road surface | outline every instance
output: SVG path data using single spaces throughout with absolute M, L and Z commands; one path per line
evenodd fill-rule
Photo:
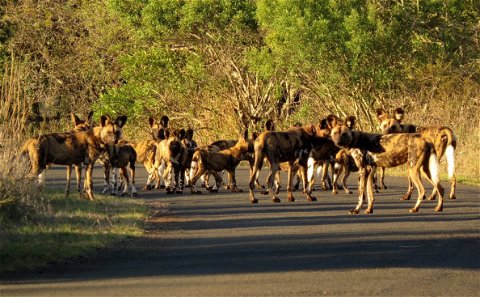
M 189 195 L 168 195 L 162 190 L 140 192 L 140 197 L 153 209 L 143 238 L 129 240 L 71 261 L 54 264 L 42 270 L 28 273 L 19 273 L 1 277 L 0 296 L 324 296 L 480 296 L 480 187 L 458 185 L 457 200 L 445 200 L 444 213 L 433 213 L 436 202 L 424 201 L 419 213 L 412 214 L 407 211 L 415 201 L 399 201 L 406 188 L 406 178 L 386 177 L 389 188 L 376 196 L 374 214 L 349 215 L 347 211 L 355 206 L 356 196 L 343 193 L 334 196 L 328 192 L 316 191 L 317 202 L 307 202 L 301 193 L 296 193 L 297 202 L 287 203 L 285 190 L 280 193 L 281 204 L 273 204 L 269 197 L 258 194 L 259 204 L 249 204 L 247 188 L 248 170 L 240 168 L 238 172 L 239 187 L 245 189 L 245 193 L 230 193 L 223 189 L 215 194 Z M 47 173 L 48 187 L 64 187 L 64 169 L 56 167 Z M 101 189 L 101 169 L 95 168 L 95 187 L 97 195 Z M 144 169 L 140 167 L 136 184 L 141 185 L 145 179 Z M 353 186 L 356 176 L 351 176 L 348 182 Z M 450 184 L 443 182 L 447 192 Z M 267 175 L 264 168 L 261 180 Z

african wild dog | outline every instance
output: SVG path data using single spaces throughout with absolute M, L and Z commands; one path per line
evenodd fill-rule
M 185 131 L 185 136 L 183 140 L 182 138 L 182 144 L 184 148 L 181 162 L 182 164 L 182 171 L 180 174 L 180 178 L 182 179 L 181 183 L 183 184 L 187 184 L 189 183 L 191 163 L 193 156 L 194 153 L 198 145 L 194 139 L 193 138 L 194 133 L 193 129 L 189 128 Z
M 268 177 L 267 191 L 273 196 L 271 200 L 277 204 L 280 200 L 273 191 L 273 186 L 276 175 L 282 162 L 288 162 L 288 176 L 287 189 L 289 201 L 295 201 L 292 192 L 292 177 L 294 164 L 297 159 L 301 172 L 303 184 L 303 189 L 308 201 L 314 201 L 317 199 L 311 196 L 311 189 L 306 184 L 307 172 L 306 172 L 308 157 L 312 147 L 312 142 L 319 138 L 327 137 L 329 131 L 325 129 L 321 129 L 319 125 L 307 125 L 300 127 L 294 127 L 282 132 L 272 131 L 262 132 L 255 141 L 254 149 L 255 157 L 254 169 L 250 176 L 250 200 L 253 204 L 258 202 L 254 195 L 255 182 L 258 172 L 262 168 L 265 157 L 270 164 L 270 173 Z
M 425 140 L 420 134 L 414 133 L 388 134 L 387 135 L 368 133 L 350 129 L 335 116 L 329 116 L 329 125 L 331 128 L 331 136 L 336 145 L 340 147 L 351 148 L 357 148 L 361 150 L 363 154 L 363 161 L 360 167 L 359 197 L 357 207 L 349 212 L 357 215 L 363 204 L 364 200 L 364 192 L 366 187 L 368 199 L 368 206 L 365 213 L 372 213 L 374 201 L 373 192 L 373 176 L 377 167 L 393 167 L 407 163 L 409 168 L 409 176 L 414 183 L 418 191 L 418 196 L 417 201 L 414 207 L 410 209 L 410 212 L 418 212 L 421 203 L 425 195 L 425 190 L 422 184 L 420 172 L 424 172 L 427 178 L 437 190 L 439 198 L 435 211 L 439 212 L 443 210 L 443 198 L 444 190 L 439 181 L 439 163 L 433 144 Z
M 63 133 L 54 133 L 39 136 L 37 145 L 35 161 L 32 165 L 32 173 L 38 176 L 42 181 L 47 165 L 52 164 L 66 165 L 85 164 L 86 166 L 85 190 L 90 200 L 94 200 L 92 173 L 94 163 L 104 151 L 108 145 L 116 144 L 120 139 L 122 135 L 122 128 L 127 120 L 127 116 L 121 116 L 114 120 L 107 115 L 102 115 L 100 121 L 100 126 L 86 131 Z
M 390 116 L 384 109 L 377 109 L 377 115 L 382 132 L 386 134 L 391 133 L 410 133 L 414 132 L 419 133 L 428 141 L 434 145 L 439 161 L 445 153 L 448 166 L 448 175 L 451 180 L 451 189 L 449 197 L 451 199 L 455 199 L 456 180 L 455 173 L 455 168 L 454 164 L 455 160 L 455 156 L 454 156 L 457 143 L 457 139 L 453 132 L 450 128 L 442 126 L 422 127 L 411 124 L 401 124 L 405 113 L 402 108 L 398 108 L 393 111 L 393 116 Z M 402 199 L 406 200 L 410 199 L 413 189 L 412 181 L 409 181 L 409 189 Z M 428 199 L 431 200 L 435 199 L 435 189 Z M 382 169 L 381 174 L 381 179 L 383 184 L 383 177 L 384 173 Z
M 212 143 L 210 145 L 201 147 L 201 149 L 206 150 L 212 152 L 217 152 L 228 149 L 233 147 L 237 144 L 238 140 L 220 140 Z M 250 173 L 251 175 L 253 168 L 254 159 L 253 152 L 253 144 L 255 140 L 258 136 L 258 132 L 253 132 L 247 140 L 248 146 L 248 152 L 244 155 L 243 160 L 245 160 L 249 163 Z M 209 189 L 211 189 L 209 185 L 209 176 L 210 174 L 208 170 L 201 178 L 202 182 L 202 187 Z M 265 129 L 274 129 L 274 124 L 273 120 L 267 120 L 265 124 Z M 258 181 L 258 176 L 256 180 L 256 185 L 258 188 L 262 187 Z M 225 188 L 230 189 L 231 184 L 227 184 Z
M 21 155 L 26 156 L 28 155 L 30 164 L 30 168 L 32 171 L 33 167 L 32 166 L 34 162 L 38 163 L 37 157 L 39 157 L 37 151 L 39 142 L 37 137 L 35 138 L 31 138 L 26 141 L 21 150 Z M 67 132 L 62 133 L 71 133 L 90 130 L 91 120 L 93 113 L 91 111 L 88 115 L 86 120 L 83 120 L 73 113 L 70 114 L 72 122 L 74 125 L 74 130 Z M 81 179 L 82 163 L 78 163 L 73 165 L 75 166 L 76 178 L 76 188 L 81 196 Z M 65 190 L 65 197 L 68 197 L 70 192 L 71 174 L 71 164 L 66 165 L 67 173 L 67 182 Z M 43 185 L 43 174 L 41 179 L 38 181 Z
M 157 140 L 159 141 L 165 139 L 165 129 L 168 128 L 169 121 L 169 117 L 165 115 L 161 117 L 160 121 L 157 121 L 152 117 L 149 118 L 149 122 L 151 129 L 151 135 L 153 140 Z
M 183 184 L 180 184 L 180 177 L 182 170 L 182 161 L 184 154 L 184 148 L 181 141 L 185 136 L 185 129 L 177 130 L 167 128 L 165 131 L 165 139 L 156 144 L 155 160 L 154 167 L 157 170 L 163 166 L 165 169 L 162 174 L 165 181 L 165 187 L 168 194 L 178 193 L 182 193 L 183 189 Z
M 314 169 L 316 165 L 318 166 L 317 173 L 317 177 L 321 176 L 320 178 L 322 190 L 326 190 L 333 189 L 336 185 L 338 188 L 338 184 L 332 186 L 332 182 L 328 174 L 328 169 L 331 168 L 332 174 L 332 180 L 333 176 L 335 157 L 339 149 L 330 138 L 322 138 L 313 143 L 313 147 L 308 160 L 308 166 L 307 175 L 310 187 L 313 189 L 314 183 Z M 355 125 L 355 119 L 352 115 L 345 120 L 347 126 L 353 129 Z M 323 129 L 329 129 L 327 123 L 327 118 L 320 120 L 320 127 Z
M 341 148 L 337 153 L 335 157 L 335 161 L 333 171 L 333 179 L 332 181 L 333 185 L 332 194 L 338 194 L 338 178 L 341 176 L 342 187 L 347 194 L 352 194 L 353 192 L 346 186 L 346 181 L 351 172 L 358 172 L 359 168 L 362 163 L 363 155 L 359 149 L 353 149 Z
M 135 165 L 137 158 L 136 152 L 133 146 L 127 141 L 121 141 L 118 143 L 113 145 L 109 145 L 103 154 L 103 161 L 105 178 L 108 182 L 111 169 L 113 169 L 112 182 L 108 187 L 111 191 L 111 195 L 116 195 L 117 189 L 122 188 L 122 196 L 128 195 L 128 189 L 131 188 L 131 196 L 137 196 L 137 191 L 135 185 Z M 117 172 L 119 168 L 122 180 L 121 185 L 118 185 Z
M 197 149 L 193 155 L 191 164 L 189 185 L 192 193 L 201 193 L 196 188 L 195 183 L 207 170 L 215 176 L 216 184 L 211 191 L 216 193 L 222 182 L 222 180 L 218 172 L 225 170 L 228 172 L 229 178 L 230 190 L 233 192 L 237 192 L 242 191 L 237 188 L 236 181 L 235 170 L 238 165 L 245 157 L 249 150 L 248 135 L 248 130 L 246 130 L 233 147 L 218 151 L 209 151 L 205 149 Z

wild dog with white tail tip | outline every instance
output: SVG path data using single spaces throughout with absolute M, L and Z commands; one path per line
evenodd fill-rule
M 377 109 L 377 117 L 380 122 L 380 126 L 383 133 L 419 133 L 428 141 L 434 145 L 439 161 L 445 154 L 448 168 L 448 176 L 451 180 L 451 188 L 449 198 L 453 199 L 457 198 L 455 193 L 456 187 L 455 164 L 455 152 L 457 143 L 457 139 L 451 128 L 441 126 L 422 127 L 411 124 L 403 124 L 402 122 L 405 113 L 402 108 L 398 108 L 393 111 L 392 115 L 389 115 L 384 109 Z M 408 192 L 401 198 L 405 200 L 409 200 L 413 190 L 413 185 L 410 180 Z M 431 200 L 435 199 L 436 193 L 434 188 L 434 190 L 428 199 Z M 381 179 L 383 182 L 383 173 L 381 170 Z
M 424 172 L 428 180 L 432 183 L 438 194 L 438 201 L 435 211 L 439 212 L 443 210 L 443 198 L 444 190 L 439 181 L 439 163 L 433 144 L 425 140 L 421 135 L 416 133 L 382 134 L 367 133 L 350 129 L 335 116 L 329 116 L 329 124 L 331 128 L 331 136 L 336 145 L 340 147 L 351 148 L 357 148 L 361 150 L 364 156 L 360 169 L 359 198 L 357 206 L 349 213 L 358 214 L 364 202 L 364 192 L 366 187 L 368 199 L 368 206 L 365 212 L 368 214 L 373 212 L 374 203 L 373 190 L 373 177 L 377 167 L 393 167 L 408 163 L 409 170 L 409 176 L 415 185 L 419 194 L 415 205 L 409 212 L 418 212 L 420 206 L 425 196 L 425 190 L 421 181 L 421 177 L 420 172 Z
M 39 142 L 38 138 L 32 138 L 27 140 L 23 146 L 21 150 L 21 154 L 29 157 L 30 165 L 32 171 L 32 164 L 39 161 L 35 158 L 39 158 L 37 150 Z M 72 113 L 70 114 L 72 122 L 74 125 L 74 130 L 65 133 L 71 133 L 90 130 L 91 126 L 91 119 L 94 112 L 90 112 L 85 120 L 80 119 L 76 114 Z M 78 164 L 73 164 L 75 168 L 76 178 L 76 189 L 80 196 L 82 195 L 81 188 L 81 181 L 82 163 L 76 163 Z M 68 197 L 70 192 L 71 176 L 71 165 L 67 163 L 66 167 L 67 171 L 67 182 L 65 190 L 65 197 Z M 44 183 L 43 179 L 44 175 L 43 173 L 38 183 L 42 184 Z

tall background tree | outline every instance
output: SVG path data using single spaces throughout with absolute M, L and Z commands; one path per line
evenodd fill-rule
M 407 111 L 407 121 L 427 125 L 447 125 L 453 127 L 462 140 L 459 149 L 460 156 L 472 156 L 479 139 L 479 62 L 480 2 L 472 0 L 397 0 L 322 0 L 314 1 L 286 0 L 63 0 L 2 0 L 0 8 L 0 62 L 9 63 L 12 56 L 25 70 L 25 93 L 36 101 L 30 119 L 43 131 L 63 128 L 69 111 L 86 114 L 93 109 L 97 115 L 104 113 L 128 115 L 127 136 L 132 137 L 146 136 L 147 117 L 169 114 L 173 125 L 195 128 L 201 144 L 219 138 L 235 137 L 240 129 L 260 130 L 263 122 L 269 118 L 275 119 L 280 129 L 296 123 L 317 122 L 329 113 L 345 116 L 353 113 L 359 120 L 359 129 L 376 132 L 375 107 L 390 109 L 400 106 Z M 475 132 L 471 132 L 472 120 L 475 124 Z M 480 174 L 480 168 L 470 170 Z

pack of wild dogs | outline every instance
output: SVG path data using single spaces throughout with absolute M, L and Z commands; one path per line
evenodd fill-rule
M 271 196 L 273 202 L 279 203 L 280 177 L 281 170 L 287 173 L 287 200 L 294 202 L 293 192 L 302 184 L 303 192 L 309 202 L 317 200 L 312 194 L 315 184 L 315 174 L 320 188 L 336 194 L 340 188 L 338 184 L 339 178 L 346 193 L 353 194 L 345 182 L 351 172 L 358 172 L 358 204 L 349 212 L 357 215 L 366 201 L 367 207 L 364 213 L 373 213 L 374 193 L 386 188 L 384 181 L 385 168 L 406 164 L 408 169 L 408 189 L 402 199 L 409 200 L 415 186 L 418 192 L 418 197 L 410 212 L 417 212 L 426 195 L 421 179 L 421 172 L 434 187 L 429 200 L 439 199 L 434 211 L 443 211 L 444 189 L 439 181 L 439 159 L 446 156 L 451 184 L 450 199 L 455 199 L 456 179 L 454 169 L 454 155 L 457 141 L 452 129 L 443 126 L 423 127 L 403 123 L 404 111 L 400 107 L 390 113 L 380 108 L 376 112 L 382 134 L 363 132 L 355 129 L 355 116 L 349 116 L 345 120 L 331 114 L 315 124 L 297 125 L 284 131 L 276 131 L 273 120 L 266 121 L 264 131 L 250 135 L 245 130 L 236 140 L 220 140 L 204 146 L 198 146 L 194 139 L 194 131 L 190 129 L 174 129 L 169 126 L 169 117 L 163 116 L 159 121 L 149 117 L 150 135 L 149 139 L 137 142 L 127 141 L 122 137 L 122 130 L 127 120 L 127 116 L 120 116 L 114 119 L 107 115 L 101 115 L 98 126 L 91 123 L 92 112 L 84 121 L 72 113 L 73 130 L 67 132 L 44 134 L 26 141 L 20 154 L 30 162 L 32 177 L 37 178 L 40 185 L 44 184 L 45 173 L 50 164 L 66 165 L 67 183 L 64 195 L 69 196 L 72 164 L 76 173 L 76 189 L 81 198 L 86 194 L 88 199 L 94 200 L 92 175 L 94 163 L 98 160 L 104 171 L 104 186 L 102 194 L 106 193 L 136 196 L 135 177 L 135 164 L 142 163 L 148 174 L 143 190 L 165 188 L 167 194 L 182 193 L 185 187 L 190 188 L 191 193 L 202 193 L 197 188 L 197 181 L 201 178 L 202 184 L 209 192 L 216 192 L 223 186 L 232 192 L 241 192 L 236 183 L 235 171 L 240 162 L 246 160 L 250 164 L 249 197 L 251 203 L 259 203 L 254 191 L 259 188 L 262 194 Z M 265 187 L 259 183 L 259 172 L 267 162 L 269 171 Z M 85 183 L 81 188 L 82 168 L 85 168 Z M 222 174 L 225 170 L 228 174 L 228 181 L 224 184 Z M 209 176 L 214 176 L 214 186 L 210 185 Z M 296 175 L 298 181 L 292 183 Z

